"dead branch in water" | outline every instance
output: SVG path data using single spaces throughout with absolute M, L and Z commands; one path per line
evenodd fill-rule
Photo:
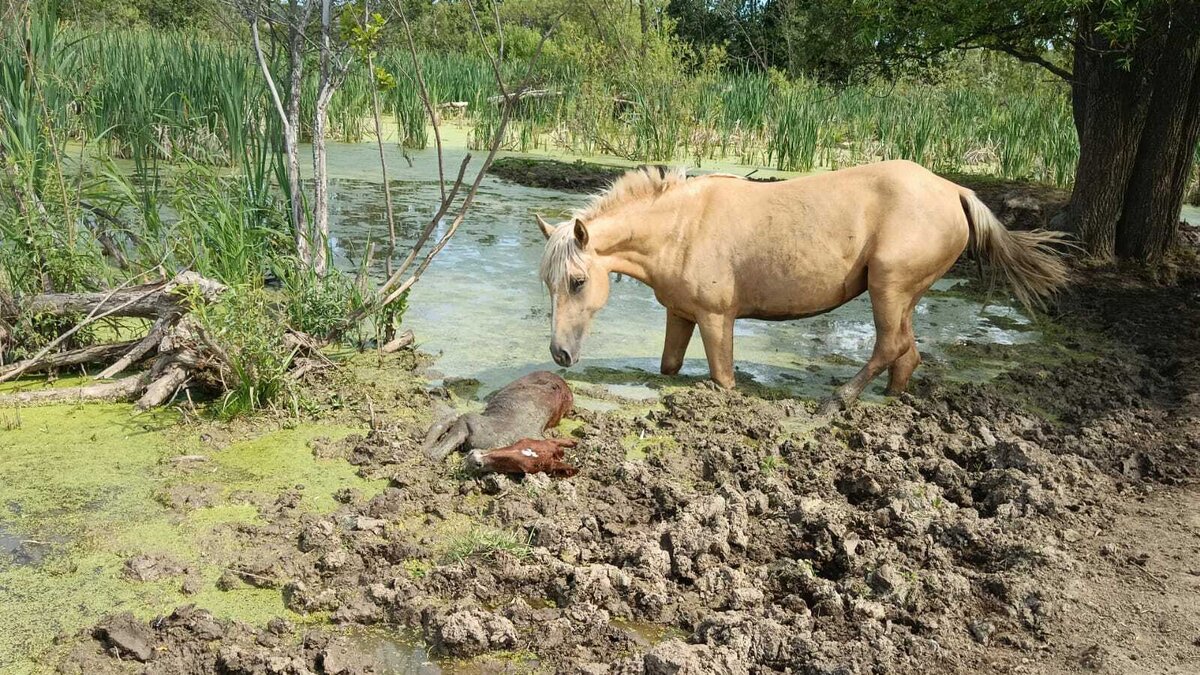
M 528 89 L 515 92 L 511 92 L 505 95 L 494 95 L 487 98 L 488 102 L 494 104 L 505 102 L 512 103 L 520 101 L 529 98 L 542 98 L 558 96 L 562 96 L 563 92 L 558 90 L 540 89 Z

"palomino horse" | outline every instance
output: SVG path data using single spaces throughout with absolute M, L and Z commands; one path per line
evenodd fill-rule
M 650 286 L 668 314 L 661 372 L 677 374 L 695 327 L 699 326 L 712 379 L 723 388 L 734 387 L 733 330 L 735 318 L 787 320 L 825 313 L 868 291 L 877 335 L 872 355 L 860 372 L 836 391 L 826 408 L 848 405 L 882 370 L 889 369 L 888 394 L 902 393 L 920 360 L 913 333 L 912 313 L 919 299 L 967 248 L 1000 271 L 1019 300 L 1027 306 L 1051 294 L 1066 281 L 1067 269 L 1051 247 L 1063 236 L 1047 231 L 1009 232 L 973 192 L 908 161 L 889 161 L 773 183 L 758 183 L 722 173 L 689 179 L 683 170 L 647 167 L 628 172 L 568 221 L 554 226 L 537 217 L 548 242 L 539 269 L 552 299 L 553 333 L 550 350 L 556 363 L 567 368 L 577 362 L 587 327 L 609 296 L 609 273 L 626 274 Z

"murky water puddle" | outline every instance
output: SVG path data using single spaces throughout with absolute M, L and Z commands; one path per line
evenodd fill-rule
M 1191 225 L 1200 227 L 1200 206 L 1192 205 L 1184 205 L 1181 215 L 1181 220 Z
M 38 565 L 54 552 L 55 548 L 66 544 L 68 540 L 64 537 L 42 537 L 34 538 L 8 529 L 0 522 L 0 564 L 7 563 L 21 566 Z
M 445 377 L 479 382 L 469 393 L 479 397 L 524 373 L 538 369 L 558 371 L 569 379 L 602 383 L 606 386 L 644 384 L 658 372 L 666 314 L 648 287 L 628 279 L 613 285 L 611 301 L 595 320 L 579 365 L 563 372 L 549 360 L 549 300 L 536 272 L 545 241 L 533 222 L 535 211 L 554 219 L 587 201 L 583 195 L 519 186 L 489 177 L 483 181 L 475 205 L 457 234 L 413 289 L 405 322 L 416 334 L 421 348 L 439 355 L 434 368 Z M 813 398 L 829 394 L 832 382 L 852 376 L 870 355 L 875 335 L 868 299 L 864 296 L 827 315 L 791 322 L 738 321 L 735 331 L 735 360 L 741 378 Z M 1014 344 L 1038 339 L 1027 318 L 1010 306 L 995 303 L 988 307 L 944 293 L 956 282 L 942 279 L 916 309 L 914 324 L 920 349 L 935 362 L 945 358 L 945 347 L 969 341 Z M 373 161 L 373 146 L 337 146 L 330 152 L 353 177 L 333 180 L 331 226 L 341 265 L 358 265 L 368 242 L 386 240 L 386 218 L 381 184 L 359 178 Z M 430 217 L 439 198 L 433 153 L 413 153 L 413 166 L 392 162 L 393 192 L 402 241 L 411 244 Z M 702 378 L 708 374 L 702 346 L 697 336 L 690 347 L 681 375 Z M 457 166 L 461 154 L 449 153 L 446 166 Z M 382 259 L 377 259 L 375 273 L 382 277 Z M 444 232 L 449 223 L 441 223 L 434 236 Z
M 368 657 L 377 672 L 381 675 L 440 675 L 458 671 L 445 669 L 435 661 L 424 646 L 417 639 L 401 634 L 397 634 L 380 631 L 354 631 L 345 635 L 352 647 Z

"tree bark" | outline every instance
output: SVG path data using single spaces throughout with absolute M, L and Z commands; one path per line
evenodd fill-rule
M 222 284 L 202 277 L 192 272 L 183 272 L 170 281 L 130 287 L 113 292 L 49 293 L 36 295 L 22 306 L 10 308 L 29 315 L 48 314 L 59 316 L 77 314 L 112 315 L 124 317 L 155 319 L 185 313 L 187 309 L 188 293 L 197 292 L 202 300 L 211 302 L 227 289 Z
M 304 204 L 300 173 L 299 147 L 300 105 L 303 77 L 305 31 L 311 13 L 312 1 L 302 8 L 297 0 L 289 0 L 289 51 L 288 96 L 286 106 L 286 122 L 284 126 L 284 142 L 287 161 L 290 206 L 298 259 L 304 264 L 311 264 L 311 240 Z
M 1127 190 L 1136 163 L 1139 144 L 1147 118 L 1152 89 L 1148 76 L 1153 71 L 1161 51 L 1161 36 L 1152 33 L 1143 37 L 1126 68 L 1125 54 L 1095 30 L 1090 18 L 1082 18 L 1080 25 L 1081 44 L 1077 45 L 1074 95 L 1084 98 L 1073 105 L 1084 124 L 1079 130 L 1080 155 L 1072 198 L 1067 214 L 1068 222 L 1080 236 L 1088 253 L 1094 257 L 1106 260 L 1112 259 L 1116 253 L 1117 226 L 1124 209 Z
M 313 269 L 319 274 L 324 274 L 328 266 L 328 185 L 326 144 L 328 109 L 335 87 L 331 61 L 331 0 L 321 0 L 320 80 L 315 108 L 311 141 L 312 145 L 314 176 L 314 196 L 312 237 L 309 244 L 313 247 Z
M 1197 136 L 1200 131 L 1200 7 L 1192 3 L 1183 3 L 1175 8 L 1161 61 L 1154 75 L 1155 88 L 1151 98 L 1149 115 L 1139 143 L 1137 158 L 1125 197 L 1125 207 L 1117 227 L 1116 253 L 1119 258 L 1151 262 L 1160 262 L 1174 241 L 1191 169 Z
M 153 382 L 147 385 L 143 394 L 136 404 L 140 410 L 145 410 L 162 405 L 170 399 L 179 389 L 185 385 L 189 378 L 189 373 L 181 365 L 171 364 L 164 369 Z
M 6 406 L 35 403 L 41 404 L 60 402 L 97 401 L 130 401 L 145 388 L 145 373 L 127 377 L 120 380 L 78 387 L 54 389 L 43 389 L 6 395 L 0 398 L 0 406 Z
M 639 8 L 639 15 L 641 35 L 640 50 L 640 55 L 643 59 L 646 56 L 648 47 L 648 34 L 650 29 L 647 4 L 648 0 L 638 0 Z
M 132 287 L 116 292 L 47 293 L 34 296 L 24 308 L 24 313 L 31 315 L 48 314 L 59 316 L 90 313 L 102 314 L 116 310 L 119 316 L 152 319 L 164 315 L 183 311 L 182 298 L 161 292 L 166 284 L 159 283 Z

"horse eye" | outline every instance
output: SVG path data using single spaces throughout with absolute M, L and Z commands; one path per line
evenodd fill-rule
M 569 285 L 569 289 L 571 294 L 576 294 L 580 292 L 584 286 L 586 282 L 586 278 L 571 278 Z

